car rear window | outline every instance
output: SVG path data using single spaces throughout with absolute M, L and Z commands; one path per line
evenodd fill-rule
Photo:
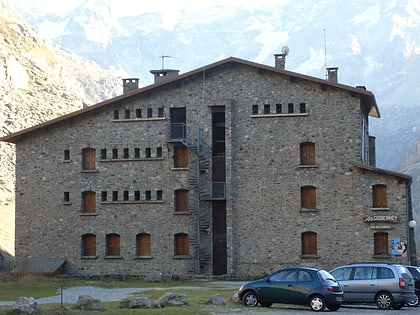
M 319 274 L 321 279 L 327 282 L 330 281 L 335 282 L 333 283 L 337 282 L 333 275 L 328 272 L 329 271 L 323 270 L 319 270 Z
M 404 279 L 412 279 L 412 277 L 410 273 L 407 269 L 406 267 L 402 266 L 397 266 L 399 272 Z

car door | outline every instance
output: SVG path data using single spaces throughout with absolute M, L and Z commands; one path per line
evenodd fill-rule
M 351 281 L 352 273 L 352 269 L 354 268 L 348 267 L 341 267 L 343 268 L 338 268 L 332 271 L 331 273 L 334 277 L 339 283 L 342 288 L 343 292 L 343 301 L 351 301 L 351 285 L 352 279 Z
M 374 266 L 358 266 L 354 268 L 354 274 L 353 279 L 350 284 L 350 300 L 356 302 L 371 302 L 375 301 L 375 297 L 377 290 L 377 280 L 374 274 Z
M 296 268 L 291 268 L 287 269 L 283 269 L 278 272 L 271 275 L 267 280 L 267 286 L 260 288 L 260 295 L 262 300 L 267 301 L 271 301 L 275 303 L 293 303 L 296 299 L 295 294 L 295 290 L 297 279 L 297 273 L 298 273 Z

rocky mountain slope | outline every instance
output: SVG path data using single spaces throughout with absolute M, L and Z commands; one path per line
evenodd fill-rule
M 0 136 L 26 128 L 75 110 L 94 104 L 102 100 L 121 94 L 122 90 L 121 78 L 111 71 L 104 70 L 95 63 L 82 58 L 42 39 L 35 31 L 25 24 L 23 20 L 1 0 L 0 1 Z M 0 247 L 13 254 L 14 245 L 14 146 L 0 141 Z

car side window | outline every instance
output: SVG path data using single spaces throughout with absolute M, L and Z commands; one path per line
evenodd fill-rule
M 348 280 L 350 279 L 351 272 L 351 268 L 344 267 L 346 268 L 340 268 L 336 270 L 333 271 L 332 274 L 337 281 Z
M 295 269 L 286 269 L 288 270 L 283 270 L 277 273 L 272 275 L 270 278 L 271 281 L 296 281 L 297 279 L 297 270 Z
M 372 279 L 373 267 L 355 267 L 354 278 L 354 280 L 365 280 Z
M 392 270 L 390 268 L 382 267 L 377 267 L 377 274 L 376 278 L 379 279 L 390 279 L 394 278 L 394 274 Z
M 312 277 L 310 273 L 309 272 L 304 270 L 300 270 L 299 272 L 298 281 L 302 282 L 311 281 L 312 281 Z

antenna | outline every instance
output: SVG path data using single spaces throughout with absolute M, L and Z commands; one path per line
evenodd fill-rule
M 289 51 L 289 47 L 287 46 L 283 46 L 282 49 L 282 54 L 286 56 L 288 55 Z
M 163 52 L 161 56 L 158 57 L 162 59 L 161 63 L 162 69 L 163 71 L 164 67 L 164 59 L 167 58 L 175 58 L 175 57 L 167 55 L 164 55 Z
M 325 28 L 323 29 L 324 35 L 324 52 L 325 68 L 325 75 L 328 80 L 327 65 L 327 54 L 326 37 L 326 32 Z

